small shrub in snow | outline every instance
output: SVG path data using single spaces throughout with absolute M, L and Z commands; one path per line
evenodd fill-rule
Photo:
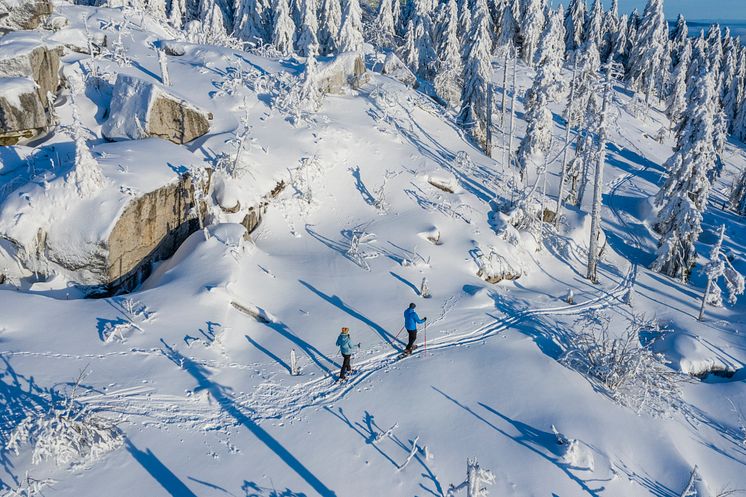
M 611 397 L 624 406 L 634 409 L 638 413 L 648 413 L 652 415 L 664 415 L 679 405 L 680 395 L 680 384 L 687 380 L 686 376 L 667 367 L 663 356 L 655 353 L 647 346 L 640 344 L 640 332 L 655 326 L 655 322 L 647 321 L 642 316 L 636 316 L 627 328 L 616 337 L 609 332 L 609 320 L 607 316 L 592 311 L 575 324 L 580 329 L 570 337 L 562 362 L 566 365 L 585 375 L 608 392 Z
M 17 487 L 1 494 L 2 497 L 34 497 L 43 495 L 42 492 L 44 488 L 54 485 L 56 481 L 52 479 L 45 479 L 41 480 L 33 478 L 27 473 L 21 484 Z
M 730 261 L 723 251 L 722 246 L 725 234 L 725 224 L 720 228 L 718 241 L 713 248 L 710 255 L 710 259 L 703 269 L 704 274 L 707 276 L 707 286 L 703 296 L 698 319 L 702 321 L 706 304 L 708 304 L 719 307 L 723 305 L 722 298 L 722 293 L 718 282 L 723 276 L 729 293 L 728 300 L 729 304 L 735 304 L 738 296 L 744 294 L 745 284 L 744 277 L 739 273 L 735 269 Z
M 421 284 L 420 291 L 420 295 L 424 298 L 431 298 L 431 293 L 428 285 L 427 278 L 423 277 Z
M 77 401 L 76 393 L 84 374 L 82 372 L 70 394 L 62 394 L 60 400 L 51 402 L 49 410 L 45 412 L 28 412 L 26 417 L 12 432 L 9 439 L 8 448 L 18 454 L 21 446 L 27 443 L 33 445 L 32 463 L 37 464 L 48 460 L 59 466 L 76 466 L 97 460 L 121 446 L 123 440 L 121 434 L 114 423 L 92 412 L 88 406 Z
M 450 485 L 447 493 L 447 497 L 456 497 L 457 493 L 465 489 L 466 491 L 466 497 L 488 497 L 488 492 L 485 486 L 494 484 L 496 477 L 491 471 L 481 468 L 478 463 L 476 458 L 469 458 L 467 461 L 467 480 L 456 486 Z
M 521 274 L 520 270 L 515 268 L 509 263 L 507 259 L 498 253 L 495 247 L 490 246 L 487 254 L 480 251 L 477 257 L 477 263 L 478 267 L 477 276 L 490 283 L 496 283 L 505 280 L 513 280 L 519 278 Z

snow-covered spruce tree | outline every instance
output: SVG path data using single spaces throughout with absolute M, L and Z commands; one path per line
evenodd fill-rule
M 663 0 L 649 0 L 644 12 L 639 30 L 629 58 L 629 74 L 628 79 L 634 89 L 644 94 L 647 102 L 654 96 L 663 97 L 662 90 L 667 79 L 669 50 L 668 49 L 668 29 L 663 10 Z
M 743 142 L 746 142 L 746 94 L 741 96 L 741 102 L 736 113 L 736 117 L 734 121 L 733 128 L 733 133 L 735 137 Z M 746 89 L 745 88 L 744 93 L 746 93 Z
M 607 131 L 608 121 L 608 106 L 612 91 L 611 62 L 606 67 L 606 76 L 603 91 L 602 104 L 597 127 L 598 139 L 594 179 L 594 189 L 591 218 L 591 227 L 588 258 L 587 279 L 594 283 L 598 282 L 597 268 L 601 250 L 599 246 L 601 235 L 601 221 L 603 178 L 606 156 Z
M 550 13 L 550 17 L 541 39 L 537 56 L 537 73 L 532 86 L 526 96 L 526 113 L 527 129 L 518 151 L 517 160 L 521 179 L 525 180 L 529 164 L 535 157 L 544 155 L 548 152 L 552 136 L 553 124 L 553 116 L 548 107 L 558 89 L 562 64 L 564 57 L 564 37 L 562 19 L 555 13 Z
M 610 60 L 615 50 L 616 41 L 618 34 L 619 22 L 620 22 L 618 10 L 618 0 L 612 0 L 611 8 L 604 14 L 603 20 L 601 41 L 599 45 L 599 49 L 602 62 L 605 63 Z
M 441 42 L 438 48 L 438 67 L 434 82 L 435 90 L 438 95 L 452 107 L 458 108 L 460 104 L 463 71 L 462 52 L 458 34 L 458 9 L 456 0 L 445 0 L 442 4 L 440 20 Z
M 738 48 L 734 46 L 730 46 L 724 57 L 724 61 L 721 92 L 721 100 L 728 124 L 728 132 L 732 131 L 736 115 L 738 102 L 740 101 L 743 88 L 743 80 L 742 75 L 739 71 Z
M 578 123 L 584 118 L 588 104 L 588 100 L 595 92 L 599 76 L 599 71 L 601 66 L 599 53 L 597 47 L 593 42 L 584 46 L 577 56 L 577 68 L 575 92 L 574 97 L 569 103 L 567 110 L 567 119 L 573 123 Z
M 363 46 L 362 23 L 362 12 L 358 0 L 346 0 L 344 8 L 339 38 L 339 48 L 341 52 L 358 52 L 362 50 Z
M 666 109 L 666 113 L 670 121 L 670 130 L 675 132 L 679 130 L 687 105 L 687 73 L 690 65 L 692 52 L 691 47 L 691 43 L 687 40 L 680 55 L 678 63 L 672 76 L 672 83 Z
M 318 25 L 316 13 L 317 9 L 316 0 L 300 0 L 301 14 L 301 23 L 298 27 L 295 42 L 295 46 L 298 54 L 304 57 L 315 56 L 318 52 L 318 42 L 317 35 Z
M 236 25 L 236 36 L 240 39 L 258 45 L 263 45 L 270 41 L 269 30 L 269 17 L 271 14 L 271 10 L 267 0 L 237 0 L 234 17 Z
M 75 146 L 74 166 L 65 179 L 66 184 L 74 187 L 79 195 L 83 198 L 92 196 L 103 188 L 107 183 L 100 166 L 93 156 L 85 139 L 83 125 L 80 119 L 78 108 L 75 98 L 75 94 L 81 94 L 84 90 L 84 84 L 76 75 L 70 78 L 72 101 L 72 124 L 69 130 Z
M 466 490 L 466 497 L 488 497 L 488 492 L 485 486 L 494 484 L 496 477 L 491 471 L 481 468 L 476 458 L 467 458 L 467 471 L 466 480 L 458 485 L 450 485 L 447 492 L 446 497 L 456 497 L 461 490 Z
M 329 55 L 338 51 L 339 47 L 339 34 L 342 16 L 340 0 L 322 0 L 319 15 L 320 23 L 319 21 L 318 37 L 321 55 Z
M 656 205 L 662 208 L 658 214 L 655 229 L 661 236 L 656 258 L 651 267 L 652 269 L 684 282 L 688 280 L 691 271 L 696 262 L 696 249 L 695 244 L 701 232 L 702 215 L 705 210 L 710 189 L 709 172 L 715 167 L 716 155 L 714 144 L 714 110 L 712 104 L 715 87 L 711 73 L 702 67 L 698 78 L 692 82 L 695 87 L 689 99 L 686 113 L 689 117 L 679 135 L 676 153 L 665 163 L 669 173 L 666 181 L 655 198 Z
M 317 79 L 317 66 L 315 54 L 312 52 L 307 58 L 305 72 L 304 70 L 303 78 L 299 93 L 299 107 L 308 112 L 316 112 L 320 107 L 323 99 L 323 95 L 319 88 Z
M 165 20 L 167 17 L 167 13 L 166 4 L 165 0 L 148 0 L 147 7 L 146 11 L 153 17 L 158 20 Z
M 525 0 L 523 16 L 520 23 L 522 43 L 522 47 L 521 54 L 524 61 L 529 65 L 533 66 L 541 36 L 544 29 L 545 21 L 544 4 L 543 0 Z
M 723 306 L 722 297 L 722 292 L 718 284 L 720 278 L 725 276 L 725 282 L 729 293 L 728 298 L 728 302 L 732 305 L 736 303 L 738 296 L 744 293 L 745 286 L 744 277 L 736 271 L 731 262 L 723 250 L 722 246 L 725 234 L 725 225 L 721 225 L 718 240 L 711 250 L 709 262 L 704 266 L 703 271 L 707 278 L 707 282 L 706 289 L 703 295 L 698 320 L 703 320 L 705 308 L 707 304 L 719 307 Z
M 428 11 L 427 4 L 430 0 L 417 0 L 415 4 L 415 14 L 412 19 L 414 26 L 414 36 L 416 59 L 414 66 L 410 66 L 417 76 L 428 81 L 432 81 L 434 77 L 437 66 L 437 56 L 431 36 L 432 28 L 431 18 Z
M 419 58 L 419 54 L 417 52 L 418 47 L 415 32 L 414 21 L 410 18 L 404 37 L 404 42 L 399 51 L 402 60 L 413 72 L 416 71 Z
M 565 42 L 568 55 L 574 53 L 585 42 L 584 30 L 586 19 L 586 0 L 570 0 L 565 19 L 565 26 L 566 38 Z
M 273 12 L 273 20 L 272 43 L 273 46 L 280 54 L 287 55 L 293 52 L 293 39 L 295 31 L 295 25 L 290 15 L 290 8 L 287 0 L 275 0 Z
M 185 0 L 171 0 L 170 4 L 170 8 L 168 18 L 169 24 L 175 28 L 181 30 L 184 24 L 184 17 L 186 8 L 185 4 Z
M 729 207 L 741 215 L 746 215 L 746 169 L 741 172 L 741 173 L 738 179 L 733 186 L 729 200 Z
M 503 12 L 497 32 L 496 43 L 497 47 L 507 47 L 509 44 L 515 46 L 517 42 L 519 32 L 519 28 L 516 13 L 519 9 L 517 0 L 509 0 Z M 469 3 L 464 0 L 462 3 Z
M 585 39 L 586 43 L 592 41 L 598 46 L 600 51 L 603 43 L 602 35 L 604 11 L 600 0 L 594 0 L 591 9 L 589 13 L 584 31 L 585 33 Z
M 393 48 L 395 45 L 395 39 L 396 35 L 395 28 L 395 23 L 393 15 L 393 9 L 392 0 L 381 0 L 374 23 L 373 30 L 374 41 L 377 46 L 383 48 Z
M 722 31 L 719 24 L 713 24 L 708 30 L 706 38 L 707 46 L 708 65 L 713 76 L 713 80 L 715 84 L 716 93 L 719 97 L 721 84 L 721 73 L 723 58 Z
M 611 52 L 607 59 L 621 64 L 626 68 L 628 63 L 627 57 L 629 44 L 627 39 L 628 29 L 627 27 L 628 23 L 628 16 L 623 14 L 619 19 L 615 36 L 611 43 Z
M 200 0 L 199 5 L 199 17 L 203 29 L 206 35 L 208 40 L 214 41 L 224 39 L 227 35 L 227 30 L 226 17 L 225 13 L 221 7 L 220 3 L 214 0 Z
M 464 66 L 463 87 L 461 97 L 461 109 L 457 117 L 457 122 L 471 134 L 483 148 L 486 137 L 487 86 L 490 70 L 490 34 L 487 30 L 487 24 L 486 13 L 474 19 L 473 39 Z
M 398 16 L 397 33 L 403 37 L 405 33 L 409 23 L 414 14 L 415 9 L 414 0 L 405 0 L 400 2 L 399 17 Z
M 689 28 L 683 15 L 679 14 L 675 27 L 671 35 L 671 57 L 672 67 L 677 67 L 680 61 L 684 48 L 691 43 L 689 39 Z M 690 46 L 688 50 L 692 50 Z

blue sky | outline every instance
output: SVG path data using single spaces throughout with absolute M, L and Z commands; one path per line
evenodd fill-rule
M 666 17 L 673 20 L 680 12 L 689 20 L 707 19 L 730 20 L 746 20 L 746 0 L 664 0 Z M 619 0 L 620 12 L 625 13 L 631 12 L 635 8 L 642 12 L 648 0 Z M 611 0 L 602 0 L 606 7 L 611 4 Z M 561 0 L 561 3 L 567 5 L 568 0 Z M 557 6 L 557 0 L 552 1 Z M 589 5 L 593 0 L 588 0 Z

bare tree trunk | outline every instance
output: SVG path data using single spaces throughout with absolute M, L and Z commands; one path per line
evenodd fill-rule
M 506 106 L 507 92 L 508 66 L 509 60 L 512 45 L 513 44 L 509 43 L 506 48 L 503 67 L 502 97 L 501 98 L 501 112 L 500 127 L 502 131 L 504 128 L 504 122 Z
M 571 129 L 571 111 L 575 96 L 576 86 L 577 64 L 577 58 L 575 58 L 570 90 L 568 108 L 568 113 L 566 125 L 565 148 L 564 148 L 562 165 L 560 182 L 555 213 L 554 225 L 558 227 L 561 209 L 567 181 L 567 170 L 568 152 L 570 147 Z
M 512 158 L 514 137 L 515 125 L 515 106 L 517 90 L 516 72 L 517 66 L 517 54 L 513 53 L 513 64 L 512 87 L 511 112 L 509 138 L 509 143 L 507 151 L 508 162 L 509 166 L 512 165 Z
M 492 156 L 492 121 L 493 99 L 493 94 L 494 90 L 492 82 L 487 83 L 487 88 L 486 119 L 486 129 L 485 152 L 486 155 L 491 158 Z
M 601 221 L 603 178 L 603 170 L 605 165 L 607 134 L 606 128 L 607 124 L 607 110 L 611 89 L 611 80 L 610 75 L 611 69 L 610 64 L 607 64 L 606 80 L 604 86 L 604 92 L 599 127 L 599 150 L 594 179 L 594 191 L 591 224 L 591 235 L 589 247 L 587 277 L 592 283 L 598 283 L 597 269 L 599 256 L 599 249 L 598 244 L 601 232 Z

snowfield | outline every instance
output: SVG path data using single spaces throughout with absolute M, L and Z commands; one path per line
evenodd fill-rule
M 548 221 L 537 235 L 507 227 L 496 206 L 510 199 L 519 174 L 503 160 L 507 137 L 497 128 L 492 159 L 482 153 L 437 102 L 394 79 L 371 70 L 363 86 L 325 97 L 318 112 L 302 109 L 289 97 L 304 72 L 305 58 L 280 58 L 183 41 L 168 41 L 184 55 L 168 55 L 169 91 L 212 115 L 208 133 L 182 146 L 157 138 L 109 143 L 102 136 L 117 73 L 162 84 L 156 45 L 177 35 L 144 14 L 128 20 L 128 10 L 57 4 L 54 11 L 69 21 L 48 43 L 85 44 L 84 32 L 116 38 L 116 25 L 127 22 L 122 38 L 128 63 L 66 50 L 61 69 L 67 83 L 54 104 L 60 125 L 30 143 L 0 148 L 0 229 L 29 250 L 40 226 L 48 233 L 51 249 L 64 255 L 100 238 L 129 195 L 176 181 L 184 172 L 213 167 L 204 229 L 196 231 L 131 294 L 86 300 L 69 271 L 33 272 L 18 265 L 11 246 L 0 238 L 0 325 L 0 491 L 10 493 L 34 479 L 45 496 L 291 497 L 296 496 L 442 496 L 465 479 L 467 457 L 494 473 L 490 496 L 681 496 L 697 467 L 699 495 L 715 496 L 726 490 L 746 489 L 746 303 L 707 308 L 704 321 L 696 321 L 707 278 L 699 270 L 725 223 L 724 248 L 742 274 L 746 269 L 746 219 L 722 207 L 746 161 L 746 145 L 733 139 L 726 146 L 724 171 L 713 187 L 698 246 L 700 264 L 686 285 L 649 270 L 657 247 L 652 199 L 664 180 L 674 138 L 655 139 L 669 121 L 659 107 L 640 112 L 628 88 L 615 85 L 610 106 L 602 217 L 605 244 L 596 285 L 586 279 L 592 193 L 577 207 L 564 207 L 556 230 Z M 663 392 L 633 379 L 612 392 L 579 364 L 582 333 L 605 323 L 613 337 L 632 329 L 636 341 L 651 345 L 662 368 L 648 381 L 673 386 Z M 74 395 L 75 410 L 116 425 L 114 439 L 62 464 L 40 456 L 32 441 L 14 445 L 14 431 L 25 418 L 42 419 L 63 406 L 65 396 Z M 82 198 L 66 184 L 76 153 L 68 128 L 72 124 L 74 100 L 87 143 L 107 182 L 95 196 Z M 563 148 L 565 94 L 551 102 L 555 137 L 544 177 L 528 171 L 547 209 L 554 210 Z M 427 321 L 412 357 L 403 358 L 402 314 L 410 301 Z M 359 346 L 348 381 L 336 382 L 342 359 L 334 341 L 344 325 Z M 269 199 L 259 227 L 249 236 L 239 217 L 218 206 L 257 204 Z M 234 153 L 243 132 L 239 170 L 233 175 L 215 164 Z M 491 75 L 497 92 L 495 120 L 499 125 L 502 65 L 495 57 Z M 518 88 L 529 88 L 535 71 L 519 62 Z M 518 98 L 516 143 L 525 133 L 523 98 Z M 512 275 L 493 285 L 477 273 Z M 281 182 L 286 186 L 275 198 L 266 195 Z M 365 64 L 371 69 L 375 56 L 368 45 Z M 421 296 L 424 278 L 432 297 Z M 82 93 L 71 94 L 86 79 Z

